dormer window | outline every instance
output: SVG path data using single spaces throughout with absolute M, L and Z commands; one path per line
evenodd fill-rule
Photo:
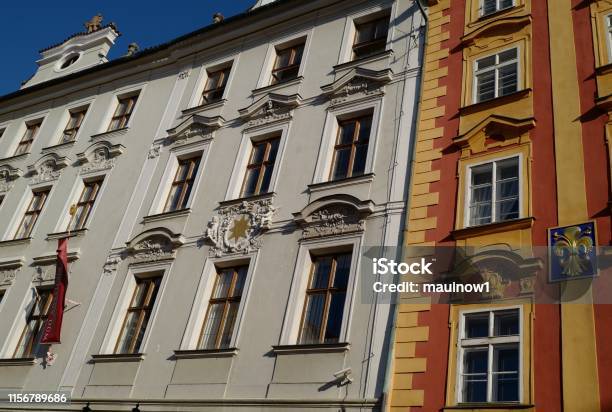
M 66 58 L 64 60 L 61 64 L 60 67 L 61 70 L 65 69 L 69 67 L 78 61 L 80 57 L 80 54 L 74 54 L 70 55 Z
M 514 0 L 483 0 L 482 7 L 482 16 L 486 16 L 497 12 L 506 9 L 510 8 L 514 6 Z
M 389 14 L 376 19 L 357 24 L 355 26 L 356 32 L 353 47 L 353 60 L 355 60 L 370 56 L 385 51 L 386 47 L 389 25 Z

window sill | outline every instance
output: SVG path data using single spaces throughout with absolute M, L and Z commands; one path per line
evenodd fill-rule
M 292 79 L 286 80 L 282 82 L 269 85 L 254 89 L 251 92 L 253 96 L 261 95 L 262 94 L 280 89 L 286 87 L 303 83 L 304 78 L 303 76 L 299 76 Z
M 444 412 L 461 411 L 473 411 L 504 410 L 526 410 L 533 409 L 535 405 L 513 403 L 509 402 L 503 403 L 469 403 L 461 404 L 454 406 L 449 406 L 442 409 Z
M 312 353 L 341 353 L 349 351 L 350 345 L 347 341 L 342 343 L 324 344 L 308 344 L 286 345 L 277 345 L 272 347 L 272 352 L 277 355 L 305 354 Z
M 27 358 L 8 358 L 0 359 L 0 367 L 5 366 L 31 366 L 36 364 L 37 363 L 35 358 L 31 357 Z
M 26 158 L 31 152 L 27 152 L 17 155 L 15 155 L 7 157 L 0 159 L 0 162 L 3 163 L 10 163 L 18 161 L 18 160 Z
M 231 357 L 236 356 L 238 352 L 238 348 L 226 348 L 222 349 L 202 350 L 174 350 L 174 359 L 185 359 L 208 358 Z
M 219 203 L 219 207 L 224 207 L 242 203 L 243 202 L 250 202 L 254 201 L 274 198 L 277 194 L 274 192 L 269 192 L 264 194 L 243 197 L 221 201 Z
M 18 245 L 29 244 L 32 238 L 30 237 L 26 237 L 28 238 L 23 238 L 6 240 L 0 241 L 0 247 Z
M 452 230 L 451 235 L 454 240 L 463 240 L 472 237 L 509 231 L 512 230 L 524 229 L 532 227 L 535 220 L 534 216 L 533 217 L 521 218 L 500 222 L 491 223 L 477 226 L 473 226 L 460 229 Z
M 512 102 L 520 100 L 531 95 L 532 93 L 532 88 L 527 88 L 522 90 L 503 96 L 464 106 L 459 109 L 460 115 L 465 115 L 477 112 L 483 110 L 488 109 Z
M 92 135 L 90 138 L 91 141 L 103 140 L 104 139 L 111 138 L 119 136 L 126 134 L 129 129 L 129 127 L 125 127 L 123 128 L 117 129 L 96 134 Z
M 335 65 L 333 67 L 334 73 L 342 70 L 351 69 L 355 67 L 360 66 L 372 62 L 387 59 L 394 55 L 393 49 L 389 49 L 382 52 L 365 57 L 359 59 L 353 60 Z
M 70 141 L 53 145 L 45 147 L 41 150 L 41 154 L 45 154 L 66 148 L 72 147 L 76 142 L 76 139 Z
M 190 116 L 188 115 L 196 114 L 208 110 L 215 109 L 221 107 L 226 103 L 227 99 L 220 99 L 220 100 L 213 102 L 193 107 L 186 109 L 181 112 L 183 117 Z
M 94 363 L 130 362 L 139 362 L 145 359 L 146 354 L 142 353 L 137 353 L 133 354 L 103 354 L 91 355 L 91 361 Z
M 318 192 L 332 188 L 336 188 L 350 186 L 367 183 L 371 183 L 374 179 L 375 175 L 374 173 L 368 173 L 363 175 L 330 181 L 315 183 L 310 184 L 307 186 L 310 193 Z
M 191 208 L 186 208 L 188 209 L 183 209 L 174 211 L 161 213 L 153 215 L 150 215 L 143 217 L 143 223 L 147 223 L 160 221 L 172 219 L 180 217 L 187 217 L 191 212 Z
M 48 234 L 47 235 L 46 240 L 55 240 L 63 238 L 81 237 L 85 235 L 88 230 L 87 228 L 83 228 L 83 229 L 76 230 L 60 232 L 56 232 Z

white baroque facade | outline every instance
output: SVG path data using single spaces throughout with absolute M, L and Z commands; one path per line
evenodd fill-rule
M 366 247 L 401 245 L 422 53 L 421 16 L 413 0 L 294 0 L 260 1 L 251 10 L 145 51 L 111 61 L 105 57 L 118 34 L 114 25 L 100 26 L 41 52 L 38 71 L 21 89 L 0 99 L 0 390 L 68 392 L 73 402 L 65 410 L 131 410 L 137 403 L 142 411 L 381 410 L 385 401 L 391 305 L 364 303 L 359 273 Z M 44 299 L 54 280 L 56 239 L 69 235 L 70 278 L 61 344 L 42 348 L 27 331 L 44 322 Z M 51 363 L 44 360 L 48 349 L 56 355 Z

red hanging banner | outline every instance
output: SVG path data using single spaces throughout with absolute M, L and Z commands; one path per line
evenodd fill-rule
M 60 343 L 61 328 L 65 304 L 65 296 L 68 285 L 68 269 L 67 246 L 68 238 L 63 238 L 58 240 L 56 271 L 55 282 L 53 294 L 53 301 L 48 313 L 48 317 L 44 327 L 43 333 L 40 344 L 55 344 Z

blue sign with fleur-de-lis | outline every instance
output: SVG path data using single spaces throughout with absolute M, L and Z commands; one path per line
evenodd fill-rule
M 571 226 L 560 227 L 549 229 L 549 275 L 550 281 L 562 281 L 593 277 L 597 275 L 597 255 L 595 225 L 594 221 Z

